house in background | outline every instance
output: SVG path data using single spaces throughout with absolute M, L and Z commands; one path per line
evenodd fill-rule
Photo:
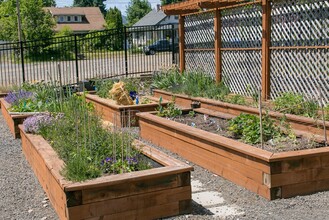
M 152 41 L 156 41 L 160 39 L 166 39 L 170 40 L 174 34 L 174 41 L 177 42 L 178 40 L 178 30 L 177 32 L 178 24 L 178 15 L 166 15 L 161 9 L 160 5 L 157 5 L 157 8 L 152 10 L 132 26 L 137 32 L 133 33 L 132 39 L 132 43 L 139 46 L 144 45 Z M 141 28 L 141 26 L 153 26 L 150 31 L 148 28 Z M 173 35 L 172 30 L 172 25 L 175 30 Z M 140 32 L 137 31 L 140 29 Z
M 98 7 L 65 7 L 61 8 L 53 7 L 45 7 L 44 9 L 50 12 L 52 16 L 56 22 L 56 26 L 54 30 L 57 32 L 61 30 L 64 26 L 68 26 L 74 33 L 87 33 L 90 31 L 99 31 L 105 29 L 105 20 L 102 13 Z

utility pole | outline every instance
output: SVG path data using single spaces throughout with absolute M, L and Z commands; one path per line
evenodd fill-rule
M 18 38 L 20 42 L 23 40 L 21 26 L 21 22 L 20 9 L 20 5 L 19 0 L 16 0 L 17 14 L 18 30 Z

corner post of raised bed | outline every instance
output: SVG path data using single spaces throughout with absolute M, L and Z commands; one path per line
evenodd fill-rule
M 185 70 L 185 31 L 184 29 L 185 17 L 181 15 L 179 15 L 179 49 L 180 67 L 180 71 L 182 74 Z
M 221 14 L 219 9 L 217 8 L 215 11 L 214 23 L 215 41 L 215 57 L 216 75 L 216 82 L 217 84 L 221 82 L 222 80 L 222 71 L 221 47 Z
M 266 101 L 267 100 L 269 99 L 270 95 L 270 53 L 271 25 L 271 4 L 269 0 L 262 0 L 262 99 Z

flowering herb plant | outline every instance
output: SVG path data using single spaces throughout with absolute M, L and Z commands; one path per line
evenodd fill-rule
M 84 96 L 73 95 L 66 98 L 62 105 L 62 113 L 52 113 L 38 114 L 24 121 L 25 131 L 42 135 L 50 144 L 60 157 L 66 163 L 62 173 L 68 180 L 77 181 L 82 181 L 87 179 L 99 177 L 103 174 L 115 174 L 136 171 L 151 168 L 142 155 L 141 152 L 132 147 L 133 144 L 134 134 L 130 133 L 129 129 L 124 130 L 118 129 L 111 131 L 104 127 L 100 118 L 85 100 Z
M 33 84 L 24 83 L 21 89 L 16 92 L 11 92 L 5 97 L 5 101 L 7 101 L 11 106 L 9 110 L 12 112 L 34 112 L 53 111 L 59 109 L 60 101 L 59 95 L 60 91 L 53 85 L 45 83 L 41 83 Z
M 33 99 L 35 94 L 29 91 L 20 90 L 17 92 L 9 92 L 7 96 L 3 99 L 7 102 L 12 105 L 16 105 L 21 101 L 19 100 L 24 100 Z

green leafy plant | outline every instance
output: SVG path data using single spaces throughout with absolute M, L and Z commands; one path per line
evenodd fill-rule
M 134 136 L 127 131 L 121 131 L 121 130 L 109 132 L 109 130 L 103 127 L 100 117 L 95 114 L 91 105 L 85 102 L 85 96 L 72 95 L 63 104 L 63 117 L 46 126 L 41 127 L 40 134 L 49 142 L 66 164 L 63 173 L 67 179 L 77 181 L 98 177 L 104 173 L 121 173 L 134 171 L 144 166 L 136 165 L 140 152 L 132 147 L 132 143 Z M 111 165 L 108 158 L 113 158 Z
M 177 116 L 182 115 L 182 110 L 179 108 L 175 106 L 175 101 L 174 97 L 173 100 L 169 103 L 168 103 L 166 107 L 164 107 L 161 105 L 162 101 L 162 97 L 160 97 L 159 102 L 159 104 L 156 110 L 157 110 L 157 115 L 161 117 L 168 117 L 173 118 Z
M 191 117 L 195 117 L 196 114 L 195 111 L 191 110 L 193 111 L 189 111 L 188 115 Z
M 328 105 L 324 107 L 324 112 L 326 121 L 327 120 L 329 120 L 329 103 Z
M 261 137 L 260 126 L 260 118 L 254 115 L 246 114 L 243 113 L 238 116 L 231 120 L 230 120 L 228 129 L 237 137 L 242 139 L 243 140 L 247 143 L 254 144 L 260 143 L 261 142 L 260 137 Z M 280 136 L 280 132 L 279 128 L 276 127 L 273 120 L 268 117 L 270 116 L 266 115 L 263 118 L 262 122 L 263 130 L 263 141 L 267 141 L 271 139 L 276 138 Z
M 238 94 L 231 96 L 225 96 L 227 97 L 223 100 L 229 103 L 241 105 L 246 105 L 246 101 L 244 97 Z
M 154 83 L 151 85 L 155 88 L 166 90 L 175 93 L 182 93 L 187 95 L 196 97 L 197 96 L 210 98 L 222 100 L 229 92 L 229 89 L 222 83 L 216 84 L 212 77 L 202 72 L 188 72 L 182 73 L 184 74 L 179 73 L 177 69 L 171 69 L 159 73 L 154 76 Z
M 104 98 L 110 98 L 110 96 L 109 92 L 112 88 L 113 85 L 115 81 L 111 79 L 107 79 L 109 80 L 97 80 L 95 81 L 96 93 L 99 97 Z
M 309 100 L 305 100 L 303 96 L 292 92 L 286 92 L 288 93 L 283 93 L 280 97 L 276 98 L 273 103 L 274 105 L 274 110 L 279 111 L 286 114 L 290 114 L 301 115 L 309 117 L 313 117 L 317 116 L 318 109 L 319 107 L 316 101 Z

